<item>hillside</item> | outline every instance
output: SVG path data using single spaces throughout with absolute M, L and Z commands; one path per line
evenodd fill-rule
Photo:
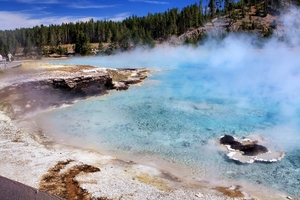
M 245 8 L 248 11 L 243 15 L 241 9 L 236 9 L 232 12 L 235 13 L 235 18 L 233 18 L 229 15 L 220 15 L 216 17 L 210 21 L 206 23 L 201 27 L 191 29 L 186 32 L 178 37 L 181 42 L 188 40 L 193 41 L 201 38 L 201 35 L 210 34 L 215 35 L 220 35 L 223 33 L 235 32 L 233 33 L 239 32 L 250 33 L 255 34 L 260 37 L 267 37 L 271 36 L 276 29 L 281 26 L 280 21 L 280 13 L 273 10 L 271 10 L 265 15 L 257 15 L 258 9 L 254 6 L 250 6 Z
M 251 1 L 253 0 L 245 0 L 234 3 L 229 0 L 223 0 L 216 2 L 212 0 L 207 6 L 203 7 L 202 2 L 185 7 L 181 10 L 174 8 L 162 13 L 149 14 L 143 17 L 131 16 L 121 22 L 105 21 L 95 21 L 92 19 L 86 22 L 81 22 L 58 25 L 51 25 L 47 27 L 43 25 L 25 29 L 17 29 L 13 31 L 0 31 L 0 53 L 5 55 L 9 52 L 13 53 L 16 59 L 35 59 L 45 57 L 57 57 L 73 55 L 88 55 L 99 54 L 110 55 L 116 52 L 131 50 L 138 46 L 150 47 L 151 48 L 158 44 L 169 42 L 177 45 L 184 44 L 190 44 L 197 45 L 206 38 L 208 34 L 215 36 L 223 36 L 230 32 L 243 32 L 255 34 L 259 37 L 270 37 L 280 24 L 279 19 L 281 11 L 288 12 L 291 2 L 287 1 L 271 0 L 267 1 L 263 0 Z M 224 7 L 219 11 L 218 2 L 222 2 Z
M 173 44 L 180 45 L 184 43 L 188 39 L 194 41 L 198 41 L 201 36 L 205 36 L 207 34 L 212 34 L 217 35 L 223 32 L 245 32 L 257 34 L 261 36 L 268 36 L 270 30 L 277 29 L 273 26 L 275 21 L 277 26 L 279 19 L 279 14 L 267 14 L 267 16 L 255 16 L 256 9 L 252 5 L 251 12 L 247 13 L 245 17 L 238 19 L 234 21 L 229 17 L 223 16 L 217 17 L 206 23 L 202 26 L 197 28 L 191 28 L 184 33 L 175 38 L 171 37 L 167 38 L 163 40 L 159 39 L 154 42 L 158 44 L 169 42 Z M 74 48 L 76 44 L 63 44 L 59 46 L 67 51 L 63 55 L 56 52 L 46 55 L 51 58 L 57 58 L 75 54 Z M 90 43 L 93 55 L 99 53 L 99 43 Z M 25 56 L 23 52 L 24 48 L 19 48 L 16 53 L 16 57 L 19 57 L 19 59 L 28 58 L 28 56 Z M 102 44 L 105 52 L 111 44 L 112 43 L 107 42 Z M 29 57 L 34 58 L 38 57 L 34 50 Z M 49 49 L 52 47 L 48 46 L 43 48 Z M 255 24 L 253 29 L 253 23 Z

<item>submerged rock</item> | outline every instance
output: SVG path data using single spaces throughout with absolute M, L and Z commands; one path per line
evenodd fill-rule
M 258 144 L 257 145 L 258 141 L 256 140 L 245 139 L 241 140 L 241 141 L 234 137 L 229 135 L 225 135 L 221 137 L 220 136 L 219 143 L 222 145 L 226 146 L 229 152 L 227 155 L 229 158 L 243 163 L 253 163 L 254 161 L 271 162 L 275 162 L 280 160 L 285 156 L 284 152 L 272 150 L 272 151 L 266 147 Z

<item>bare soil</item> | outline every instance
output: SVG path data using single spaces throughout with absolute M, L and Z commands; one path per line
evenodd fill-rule
M 230 188 L 226 187 L 216 187 L 215 189 L 220 192 L 224 194 L 226 196 L 233 198 L 243 198 L 245 197 L 243 193 L 240 190 L 241 187 L 237 186 L 233 188 L 228 187 Z
M 100 169 L 86 164 L 76 165 L 68 169 L 64 172 L 62 172 L 65 167 L 73 161 L 71 160 L 66 161 L 60 161 L 53 167 L 48 170 L 48 173 L 43 176 L 39 186 L 39 190 L 44 191 L 57 196 L 67 199 L 74 199 L 87 200 L 91 199 L 91 195 L 85 190 L 80 187 L 79 183 L 76 179 L 76 176 L 81 173 L 91 173 L 100 171 Z

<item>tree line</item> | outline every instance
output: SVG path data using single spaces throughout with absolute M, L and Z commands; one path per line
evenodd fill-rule
M 171 36 L 178 36 L 193 28 L 197 28 L 204 25 L 205 23 L 218 15 L 226 15 L 234 18 L 234 9 L 240 9 L 244 10 L 246 6 L 254 5 L 259 7 L 267 15 L 268 8 L 279 9 L 282 5 L 281 0 L 241 0 L 236 3 L 232 0 L 210 0 L 206 6 L 203 6 L 202 0 L 198 1 L 200 2 L 184 7 L 181 11 L 177 8 L 170 9 L 163 13 L 148 14 L 147 16 L 139 17 L 134 15 L 127 18 L 121 22 L 117 22 L 105 20 L 101 21 L 95 21 L 92 19 L 86 22 L 66 23 L 59 25 L 53 25 L 46 26 L 42 25 L 31 28 L 23 28 L 11 30 L 0 31 L 0 53 L 16 53 L 18 49 L 22 49 L 24 56 L 29 55 L 33 52 L 37 55 L 47 55 L 53 53 L 66 54 L 67 50 L 61 45 L 70 44 L 74 45 L 74 51 L 79 54 L 86 55 L 91 53 L 91 43 L 100 43 L 98 48 L 100 53 L 111 54 L 117 49 L 123 51 L 127 50 L 137 45 L 147 45 L 151 47 L 155 46 L 155 41 L 162 41 Z M 110 44 L 105 49 L 104 44 Z

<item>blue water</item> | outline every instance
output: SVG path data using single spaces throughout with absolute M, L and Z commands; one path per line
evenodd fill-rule
M 116 155 L 123 154 L 132 155 L 132 160 L 145 156 L 162 159 L 175 165 L 181 165 L 192 170 L 193 176 L 212 176 L 222 179 L 238 181 L 245 180 L 255 184 L 259 184 L 287 192 L 293 195 L 300 196 L 300 157 L 299 100 L 295 92 L 300 89 L 299 60 L 296 52 L 290 52 L 294 62 L 284 62 L 286 58 L 274 59 L 279 52 L 255 52 L 244 54 L 234 58 L 225 50 L 218 55 L 229 54 L 220 60 L 208 51 L 194 49 L 180 49 L 172 48 L 168 51 L 162 50 L 141 52 L 141 56 L 136 57 L 136 53 L 107 57 L 80 58 L 61 61 L 51 61 L 55 63 L 88 64 L 104 67 L 144 67 L 160 70 L 155 72 L 140 86 L 132 86 L 128 91 L 114 92 L 106 96 L 98 97 L 78 102 L 72 106 L 51 111 L 37 116 L 37 122 L 47 122 L 47 127 L 55 127 L 55 133 L 63 134 L 69 137 L 80 139 L 83 146 L 91 144 L 108 150 Z M 253 134 L 262 135 L 270 145 L 286 152 L 286 156 L 282 161 L 270 164 L 258 163 L 242 165 L 226 159 L 225 153 L 216 144 L 217 139 L 224 134 L 230 134 L 240 138 Z

